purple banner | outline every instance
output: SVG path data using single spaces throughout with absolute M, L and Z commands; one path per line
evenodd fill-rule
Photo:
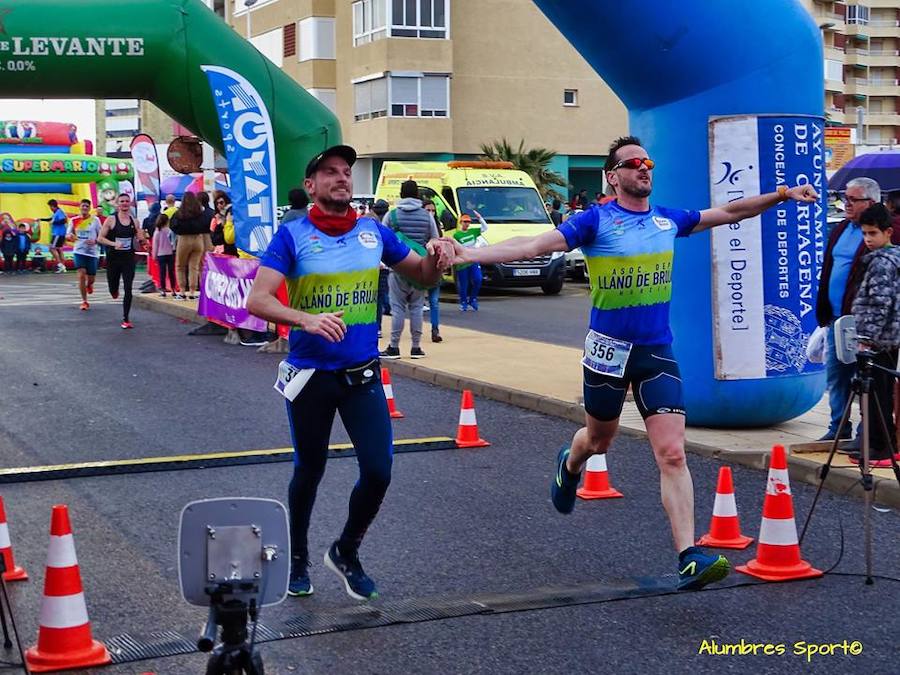
M 201 278 L 198 314 L 216 322 L 235 328 L 242 328 L 261 332 L 267 330 L 267 323 L 249 313 L 245 307 L 259 266 L 259 261 L 255 259 L 246 259 L 206 253 Z

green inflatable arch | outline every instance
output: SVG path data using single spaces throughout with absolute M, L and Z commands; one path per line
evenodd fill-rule
M 223 66 L 235 71 L 252 84 L 269 110 L 275 139 L 278 202 L 285 203 L 288 190 L 301 184 L 306 162 L 321 150 L 340 141 L 339 122 L 328 109 L 272 63 L 198 0 L 0 0 L 0 91 L 4 97 L 43 98 L 138 98 L 150 101 L 219 150 L 224 151 L 221 132 L 207 77 L 200 67 L 206 65 Z

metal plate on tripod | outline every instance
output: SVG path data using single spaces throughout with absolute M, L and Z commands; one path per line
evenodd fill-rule
M 233 578 L 252 579 L 255 572 L 259 572 L 259 590 L 247 597 L 255 596 L 262 606 L 280 603 L 286 595 L 290 562 L 290 545 L 287 514 L 283 505 L 276 500 L 245 498 L 225 498 L 195 501 L 189 504 L 182 510 L 179 532 L 179 578 L 182 595 L 188 603 L 200 606 L 210 606 L 210 600 L 206 587 L 211 583 Z M 263 560 L 263 550 L 270 550 L 275 556 L 270 560 Z M 210 579 L 211 572 L 216 578 Z
M 211 582 L 233 580 L 257 581 L 261 578 L 263 557 L 261 531 L 255 524 L 247 526 L 223 526 L 208 529 L 207 552 L 207 579 Z

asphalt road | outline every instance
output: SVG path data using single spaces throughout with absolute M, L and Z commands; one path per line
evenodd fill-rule
M 825 492 L 804 545 L 804 557 L 823 569 L 838 568 L 821 580 L 720 589 L 694 593 L 332 633 L 261 645 L 268 673 L 595 673 L 609 668 L 621 672 L 767 673 L 806 672 L 812 668 L 793 652 L 793 643 L 862 642 L 863 654 L 814 657 L 815 673 L 895 673 L 899 651 L 896 637 L 900 582 L 882 579 L 867 587 L 857 575 L 863 570 L 860 502 Z M 547 586 L 673 576 L 676 569 L 666 519 L 659 504 L 657 472 L 646 442 L 619 438 L 609 456 L 611 479 L 625 499 L 579 503 L 571 517 L 558 516 L 549 503 L 548 489 L 555 451 L 576 430 L 573 424 L 481 399 L 476 409 L 482 435 L 494 444 L 487 449 L 397 455 L 391 489 L 361 551 L 362 561 L 381 589 L 381 604 L 407 599 L 464 598 L 479 594 L 526 593 Z M 0 464 L 4 467 L 205 451 L 282 447 L 290 444 L 283 408 L 271 387 L 277 358 L 207 337 L 187 337 L 190 326 L 166 316 L 135 310 L 133 332 L 118 329 L 119 309 L 111 302 L 79 313 L 71 274 L 65 277 L 0 279 L 0 373 Z M 183 602 L 178 591 L 175 542 L 179 512 L 192 499 L 221 496 L 258 496 L 285 500 L 289 463 L 9 485 L 2 488 L 17 561 L 31 573 L 31 581 L 9 585 L 23 641 L 35 643 L 51 504 L 68 503 L 95 636 L 101 639 L 125 633 L 140 637 L 166 628 L 194 636 L 206 613 Z M 310 534 L 315 595 L 264 610 L 266 622 L 355 606 L 319 558 L 343 525 L 347 496 L 357 474 L 353 458 L 332 459 L 320 489 Z M 397 438 L 454 434 L 460 393 L 396 377 L 393 390 L 406 418 L 393 423 Z M 876 574 L 900 578 L 900 520 L 895 512 L 873 511 Z M 737 502 L 745 533 L 757 534 L 766 475 L 734 466 Z M 119 665 L 101 672 L 183 674 L 203 671 L 206 656 L 197 654 Z M 710 514 L 718 463 L 692 455 L 689 460 L 697 491 L 698 532 L 704 531 Z M 704 641 L 786 644 L 784 656 L 715 656 L 698 653 Z M 797 516 L 806 517 L 814 490 L 797 483 L 793 487 Z M 736 564 L 752 558 L 752 549 L 727 554 Z
M 449 325 L 578 348 L 583 347 L 591 307 L 588 283 L 567 281 L 560 294 L 555 296 L 545 296 L 539 288 L 509 289 L 484 289 L 480 295 L 478 312 L 460 312 L 452 285 L 442 289 L 440 322 Z M 385 318 L 382 330 L 389 330 L 389 319 Z M 425 323 L 427 330 L 429 318 L 426 313 Z M 430 333 L 426 330 L 426 343 Z

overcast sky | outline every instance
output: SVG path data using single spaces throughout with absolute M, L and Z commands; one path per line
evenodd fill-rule
M 79 140 L 90 140 L 94 142 L 96 154 L 96 139 L 95 104 L 94 100 L 73 99 L 0 99 L 0 120 L 23 120 L 49 122 L 59 122 L 74 123 L 77 127 Z M 105 148 L 101 148 L 99 154 L 103 154 Z

